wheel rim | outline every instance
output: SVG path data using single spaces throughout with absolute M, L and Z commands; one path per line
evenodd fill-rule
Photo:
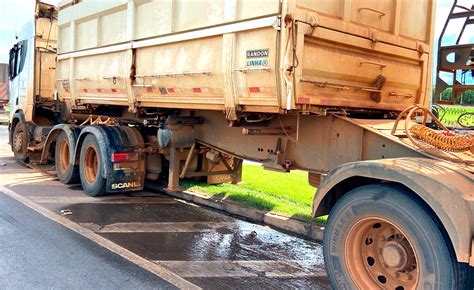
M 60 158 L 59 163 L 61 171 L 63 172 L 67 171 L 69 164 L 70 154 L 69 145 L 67 141 L 63 139 L 59 145 L 59 156 Z
M 376 217 L 366 218 L 358 222 L 351 228 L 345 244 L 345 252 L 348 269 L 353 280 L 360 289 L 373 289 L 377 288 L 401 290 L 416 289 L 419 278 L 419 270 L 416 253 L 410 241 L 400 228 L 385 219 Z
M 94 147 L 90 146 L 86 149 L 84 157 L 84 174 L 88 183 L 92 183 L 95 181 L 98 171 L 98 156 L 96 151 Z

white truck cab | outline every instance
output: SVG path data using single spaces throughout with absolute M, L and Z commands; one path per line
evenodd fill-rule
M 57 41 L 57 10 L 51 5 L 37 1 L 35 8 L 35 18 L 23 26 L 19 32 L 17 37 L 17 41 L 10 50 L 9 57 L 9 80 L 10 106 L 11 106 L 9 123 L 10 131 L 10 144 L 19 148 L 27 148 L 28 138 L 21 138 L 22 134 L 17 134 L 19 138 L 14 138 L 15 130 L 25 130 L 25 128 L 16 128 L 18 124 L 24 124 L 32 122 L 38 125 L 43 125 L 47 126 L 55 124 L 55 114 L 56 108 L 54 100 L 54 91 L 55 65 Z

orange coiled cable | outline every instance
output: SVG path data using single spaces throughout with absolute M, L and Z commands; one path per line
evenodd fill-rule
M 441 132 L 437 132 L 423 125 L 419 124 L 415 124 L 410 127 L 409 131 L 417 138 L 423 140 L 429 144 L 446 151 L 459 152 L 469 150 L 472 145 L 473 140 L 474 140 L 471 136 L 459 135 L 446 131 Z

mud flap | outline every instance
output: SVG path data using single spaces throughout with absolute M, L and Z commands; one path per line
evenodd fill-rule
M 144 189 L 144 172 L 134 172 L 128 173 L 123 170 L 116 170 L 113 175 L 107 177 L 106 191 L 112 193 L 120 192 L 137 191 Z

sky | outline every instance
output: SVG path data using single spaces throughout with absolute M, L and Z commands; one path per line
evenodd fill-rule
M 33 0 L 0 0 L 0 63 L 7 63 L 8 59 L 9 51 L 15 42 L 16 33 L 20 30 L 22 26 L 33 18 L 34 13 L 35 1 Z M 60 1 L 56 0 L 41 1 L 44 2 L 56 5 Z
M 8 62 L 8 54 L 9 50 L 15 42 L 16 31 L 18 31 L 24 23 L 28 22 L 32 18 L 35 0 L 0 0 L 0 63 Z M 453 0 L 438 0 L 437 2 L 435 36 L 436 43 L 438 38 L 451 7 Z M 458 32 L 462 23 L 458 21 L 447 27 L 446 38 L 450 42 L 455 41 Z M 460 41 L 462 42 L 467 43 L 474 43 L 474 26 L 471 24 L 471 29 L 465 35 L 466 37 Z M 474 0 L 458 0 L 458 4 L 465 6 L 470 8 L 474 4 Z M 52 4 L 57 4 L 59 0 L 44 0 L 42 1 Z M 420 0 L 424 2 L 428 0 Z M 405 1 L 412 1 L 410 0 L 402 0 Z
M 443 27 L 452 5 L 453 0 L 438 0 L 437 5 L 435 23 L 435 41 L 437 42 Z M 456 20 L 452 20 L 450 25 L 447 28 L 445 35 L 449 42 L 455 42 L 461 27 L 464 22 L 464 19 L 460 19 Z M 471 25 L 471 29 L 466 31 L 464 34 L 465 38 L 460 41 L 464 43 L 474 42 L 474 26 Z M 458 0 L 458 5 L 460 5 L 469 8 L 474 4 L 474 0 Z M 409 1 L 411 0 L 404 0 Z

